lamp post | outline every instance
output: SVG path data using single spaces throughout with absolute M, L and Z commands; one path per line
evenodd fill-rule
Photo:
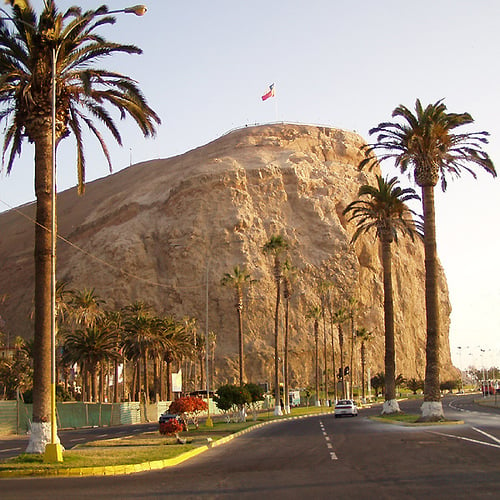
M 206 354 L 205 366 L 206 374 L 206 386 L 207 408 L 207 418 L 205 424 L 206 427 L 213 427 L 213 423 L 210 414 L 210 391 L 209 368 L 209 322 L 208 318 L 209 306 L 209 262 L 207 258 L 206 275 L 206 284 L 205 293 L 206 311 L 205 334 L 206 348 L 205 346 Z
M 57 436 L 56 395 L 57 376 L 56 369 L 56 244 L 57 240 L 56 215 L 56 120 L 57 103 L 56 101 L 57 95 L 57 63 L 60 51 L 64 42 L 73 30 L 83 22 L 87 20 L 89 16 L 83 17 L 68 30 L 63 38 L 59 39 L 52 49 L 51 99 L 51 140 L 52 151 L 51 160 L 52 166 L 51 173 L 52 179 L 51 186 L 51 203 L 52 207 L 51 214 L 51 442 L 47 444 L 45 448 L 44 461 L 49 462 L 63 462 L 62 448 Z M 101 15 L 106 15 L 118 13 L 132 13 L 138 16 L 142 16 L 146 13 L 147 9 L 144 5 L 137 5 L 132 7 L 106 12 Z M 48 0 L 45 0 L 45 7 L 49 8 Z
M 52 206 L 51 219 L 51 442 L 46 445 L 44 457 L 44 461 L 49 462 L 62 462 L 62 448 L 57 436 L 56 395 L 57 376 L 56 369 L 56 244 L 57 240 L 56 223 L 56 114 L 57 103 L 56 101 L 57 93 L 57 63 L 60 51 L 64 42 L 72 31 L 89 17 L 82 17 L 79 22 L 73 25 L 52 49 L 51 99 L 51 108 L 52 114 L 51 123 L 52 129 L 51 133 L 52 149 L 52 179 L 51 202 Z M 142 16 L 146 13 L 147 9 L 144 5 L 137 5 L 132 7 L 106 12 L 101 15 L 106 15 L 118 13 L 132 13 L 138 16 Z M 48 4 L 45 0 L 45 7 L 48 8 Z

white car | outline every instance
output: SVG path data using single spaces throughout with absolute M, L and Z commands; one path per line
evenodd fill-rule
M 335 418 L 343 416 L 358 416 L 358 408 L 353 400 L 340 400 L 335 404 L 334 414 Z

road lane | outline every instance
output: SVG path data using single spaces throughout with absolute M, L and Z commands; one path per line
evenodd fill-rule
M 225 445 L 214 448 L 199 456 L 174 468 L 124 477 L 12 480 L 2 480 L 2 498 L 71 498 L 174 498 L 255 499 L 265 495 L 280 499 L 308 499 L 353 498 L 360 499 L 429 498 L 452 499 L 497 498 L 500 490 L 500 453 L 498 449 L 434 433 L 457 435 L 480 434 L 468 426 L 442 426 L 406 427 L 371 421 L 365 416 L 377 413 L 379 409 L 363 410 L 358 418 L 335 419 L 330 415 L 271 424 L 243 435 Z M 338 460 L 332 460 L 328 443 L 332 446 Z M 497 428 L 490 434 L 498 438 Z

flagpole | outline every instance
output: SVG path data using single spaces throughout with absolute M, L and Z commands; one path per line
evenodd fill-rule
M 275 121 L 278 122 L 278 98 L 275 91 L 274 95 L 275 103 Z

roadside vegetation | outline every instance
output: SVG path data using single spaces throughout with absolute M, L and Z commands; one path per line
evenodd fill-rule
M 196 429 L 192 428 L 188 431 L 179 432 L 179 436 L 184 440 L 186 444 L 180 444 L 176 437 L 162 435 L 159 431 L 153 432 L 147 432 L 134 436 L 115 439 L 95 441 L 79 445 L 72 449 L 64 452 L 64 463 L 44 463 L 42 454 L 22 454 L 17 457 L 5 460 L 0 462 L 0 474 L 9 471 L 13 474 L 29 471 L 34 475 L 59 469 L 78 468 L 86 468 L 135 464 L 173 458 L 198 447 L 204 446 L 259 424 L 270 421 L 320 413 L 328 409 L 317 407 L 299 407 L 291 409 L 291 415 L 275 416 L 273 412 L 260 412 L 256 419 L 243 422 L 228 422 L 221 420 L 213 423 L 213 427 L 208 427 L 202 424 Z

